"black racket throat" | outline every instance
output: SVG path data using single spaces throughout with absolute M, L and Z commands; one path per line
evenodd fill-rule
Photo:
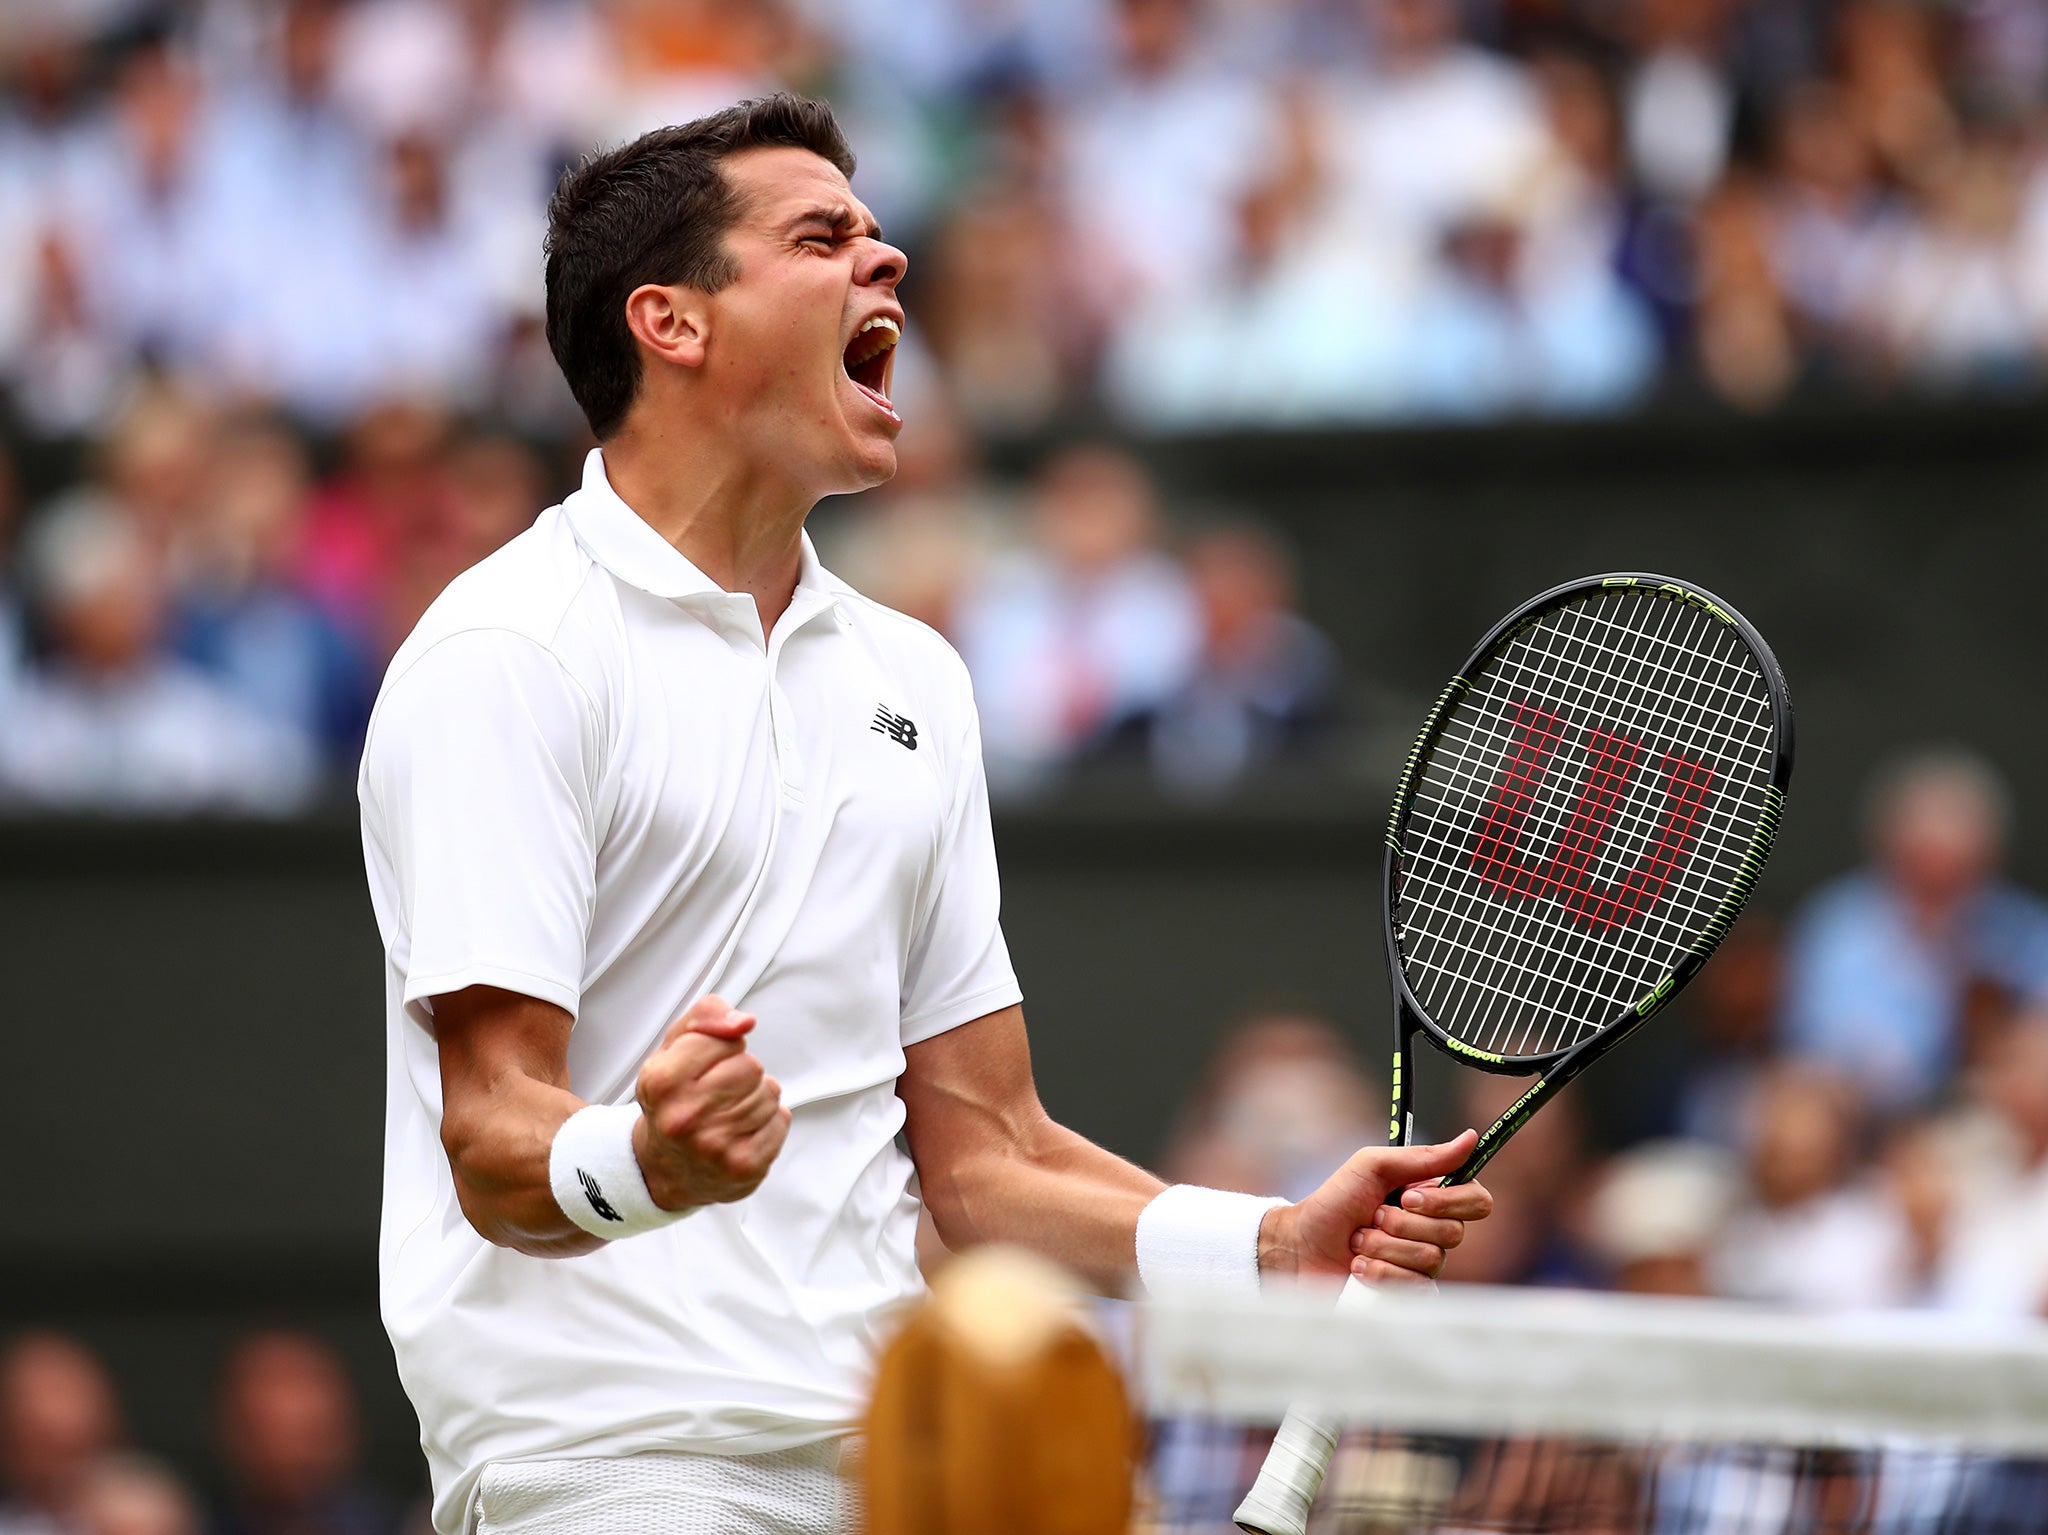
M 1383 932 L 1397 1019 L 1389 1142 L 1409 1142 L 1418 1034 L 1446 1056 L 1486 1072 L 1534 1079 L 1497 1118 L 1446 1184 L 1470 1182 L 1541 1106 L 1663 1008 L 1710 957 L 1748 899 L 1774 841 L 1792 764 L 1792 714 L 1781 670 L 1762 638 L 1733 608 L 1698 587 L 1657 575 L 1625 572 L 1564 584 L 1517 608 L 1488 633 L 1432 707 L 1401 775 L 1388 828 L 1383 880 Z
M 1596 1060 L 1623 1041 L 1648 1017 L 1637 1017 L 1582 1043 L 1545 1071 L 1535 1074 L 1535 1079 L 1481 1134 L 1472 1152 L 1456 1170 L 1440 1179 L 1443 1187 L 1471 1183 L 1523 1124 Z M 1476 1060 L 1441 1043 L 1434 1033 L 1417 1030 L 1411 1020 L 1402 1029 L 1393 1073 L 1395 1084 L 1389 1143 L 1406 1146 L 1412 1139 L 1412 1115 L 1407 1085 L 1413 1078 L 1413 1042 L 1419 1032 L 1444 1056 L 1497 1074 L 1527 1076 L 1524 1070 Z M 1390 1190 L 1384 1202 L 1398 1206 L 1406 1188 Z

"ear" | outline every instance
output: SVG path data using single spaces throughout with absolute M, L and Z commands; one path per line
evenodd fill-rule
M 709 333 L 709 312 L 702 293 L 691 287 L 647 284 L 635 289 L 627 298 L 625 308 L 629 329 L 636 340 L 658 357 L 677 366 L 696 368 L 704 363 Z

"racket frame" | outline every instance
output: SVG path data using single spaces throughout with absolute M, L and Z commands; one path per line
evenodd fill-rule
M 1761 635 L 1733 609 L 1702 588 L 1654 574 L 1624 572 L 1584 578 L 1551 589 L 1526 602 L 1489 630 L 1429 711 L 1396 786 L 1383 869 L 1383 930 L 1395 1015 L 1390 1141 L 1401 1146 L 1411 1138 L 1415 1035 L 1420 1034 L 1451 1058 L 1496 1074 L 1538 1077 L 1481 1136 L 1467 1162 L 1442 1182 L 1468 1183 L 1539 1107 L 1661 1009 L 1712 955 L 1748 900 L 1775 840 L 1793 759 L 1793 719 L 1782 670 Z M 1594 1034 L 1567 1049 L 1542 1055 L 1515 1056 L 1483 1051 L 1455 1040 L 1432 1019 L 1407 983 L 1394 919 L 1401 841 L 1421 765 L 1455 705 L 1473 685 L 1471 677 L 1514 636 L 1556 607 L 1606 590 L 1644 588 L 1699 608 L 1735 629 L 1759 665 L 1772 713 L 1774 760 L 1763 807 L 1730 889 L 1701 934 L 1666 974 Z M 1306 1535 L 1310 1513 L 1343 1428 L 1341 1421 L 1305 1404 L 1289 1410 L 1254 1484 L 1233 1516 L 1239 1528 L 1254 1535 Z M 1372 1304 L 1373 1290 L 1349 1277 L 1337 1304 L 1340 1312 Z
M 1793 764 L 1794 728 L 1788 689 L 1776 657 L 1759 632 L 1737 610 L 1701 587 L 1648 572 L 1616 572 L 1565 582 L 1530 599 L 1490 628 L 1434 702 L 1403 765 L 1389 818 L 1382 876 L 1382 927 L 1395 1014 L 1396 1045 L 1391 1070 L 1390 1144 L 1406 1145 L 1411 1137 L 1414 1041 L 1418 1033 L 1449 1058 L 1490 1073 L 1538 1079 L 1485 1130 L 1465 1163 L 1442 1181 L 1448 1186 L 1472 1181 L 1524 1122 L 1582 1072 L 1632 1034 L 1687 984 L 1711 955 L 1743 909 L 1774 844 Z M 1699 609 L 1734 630 L 1758 663 L 1771 709 L 1774 758 L 1763 809 L 1730 889 L 1701 934 L 1668 972 L 1588 1037 L 1561 1051 L 1517 1056 L 1482 1050 L 1460 1041 L 1439 1026 L 1412 992 L 1405 972 L 1396 921 L 1402 838 L 1425 762 L 1455 709 L 1487 662 L 1518 635 L 1551 612 L 1576 601 L 1618 590 L 1640 590 Z

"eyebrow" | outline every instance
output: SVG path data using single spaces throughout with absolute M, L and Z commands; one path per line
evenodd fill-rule
M 804 209 L 790 220 L 789 228 L 794 228 L 808 222 L 821 222 L 836 230 L 858 225 L 868 237 L 879 240 L 883 237 L 880 225 L 870 217 L 864 221 L 846 205 L 828 206 L 819 205 Z

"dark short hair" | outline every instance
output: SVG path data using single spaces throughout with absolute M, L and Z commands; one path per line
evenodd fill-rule
M 545 246 L 546 332 L 552 352 L 595 435 L 602 441 L 618 429 L 637 394 L 641 362 L 623 310 L 627 297 L 642 284 L 682 284 L 713 292 L 738 275 L 722 239 L 741 211 L 739 198 L 720 170 L 723 159 L 756 147 L 794 147 L 812 151 L 851 177 L 856 160 L 829 106 L 787 92 L 739 104 L 683 125 L 654 130 L 622 146 L 592 155 L 563 175 L 550 202 Z

